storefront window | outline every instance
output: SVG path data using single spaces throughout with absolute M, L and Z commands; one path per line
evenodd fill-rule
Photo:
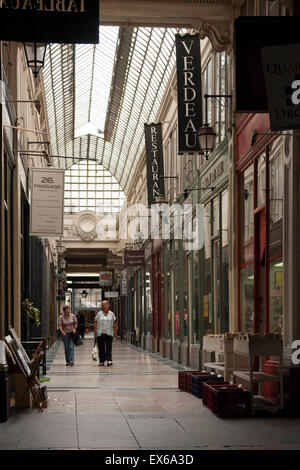
M 153 317 L 152 296 L 152 270 L 151 263 L 146 266 L 145 281 L 146 287 L 145 285 L 146 305 L 146 334 L 152 335 L 153 325 Z
M 241 185 L 242 191 L 241 196 L 241 200 L 242 232 L 242 262 L 244 263 L 252 259 L 253 259 L 253 246 L 254 224 L 253 206 L 254 191 L 253 168 L 253 164 L 248 168 L 247 168 L 241 177 Z
M 254 274 L 253 265 L 249 264 L 242 268 L 240 273 L 241 291 L 241 332 L 254 332 Z
M 222 316 L 221 321 L 221 332 L 223 333 L 229 330 L 229 258 L 228 235 L 228 190 L 226 189 L 222 194 L 222 305 L 221 312 Z
M 259 156 L 259 157 L 257 161 L 257 207 L 258 207 L 266 202 L 266 174 L 265 161 L 266 157 L 265 153 L 264 153 Z
M 170 246 L 168 242 L 164 249 L 164 268 L 165 266 L 164 273 L 163 281 L 164 295 L 164 306 L 165 310 L 164 312 L 167 317 L 167 328 L 164 335 L 168 338 L 171 338 L 172 327 L 171 318 L 172 303 L 171 302 L 171 279 L 170 272 L 171 268 L 170 263 Z
M 174 239 L 174 272 L 173 270 L 174 275 L 175 295 L 174 305 L 175 309 L 175 338 L 178 339 L 179 337 L 179 269 L 178 256 L 179 258 L 178 249 L 178 241 Z
M 188 308 L 188 278 L 189 280 L 188 273 L 188 265 L 186 252 L 184 249 L 182 259 L 183 257 L 183 292 L 184 312 L 184 334 L 185 340 L 187 340 L 188 332 L 188 317 L 189 313 Z
M 195 250 L 193 253 L 193 277 L 192 275 L 193 283 L 193 344 L 200 342 L 199 319 L 200 309 L 199 298 L 200 286 L 199 279 L 200 281 L 199 274 L 199 252 Z
M 272 332 L 283 332 L 283 265 L 282 258 L 278 258 L 280 259 L 275 260 L 270 263 L 270 288 L 269 297 L 270 295 L 269 304 L 270 305 L 269 312 L 269 330 Z
M 217 236 L 219 233 L 219 199 L 217 196 L 213 201 L 213 236 Z
M 269 148 L 269 164 L 270 186 L 269 215 L 270 226 L 269 241 L 269 255 L 270 259 L 269 276 L 269 330 L 272 332 L 282 332 L 283 322 L 283 269 L 282 246 L 282 233 L 283 229 L 282 225 L 283 211 L 283 149 L 282 151 L 283 140 L 280 136 Z
M 209 202 L 204 209 L 204 259 L 204 297 L 203 301 L 204 315 L 204 334 L 213 333 L 213 323 L 212 300 L 211 263 L 211 205 Z

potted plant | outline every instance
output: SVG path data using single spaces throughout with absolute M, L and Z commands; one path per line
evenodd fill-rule
M 40 326 L 40 310 L 34 306 L 33 302 L 26 298 L 22 303 L 22 304 L 25 314 L 26 323 L 29 324 L 33 324 L 37 327 Z

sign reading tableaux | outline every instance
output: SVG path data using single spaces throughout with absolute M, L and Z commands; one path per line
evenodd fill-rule
M 279 130 L 300 129 L 300 44 L 290 44 L 292 45 L 274 46 L 266 47 L 262 48 L 262 58 L 269 114 L 270 116 L 270 128 L 275 131 Z
M 177 34 L 176 39 L 177 84 L 178 102 L 178 152 L 191 153 L 199 153 L 200 149 L 198 138 L 198 134 L 199 130 L 202 125 L 202 102 L 201 79 L 201 65 L 200 42 L 199 34 L 187 34 L 183 35 Z
M 56 169 L 35 168 L 31 170 L 32 174 L 31 196 L 30 217 L 30 235 L 42 236 L 47 237 L 62 236 L 64 227 L 64 170 Z
M 145 255 L 144 250 L 125 250 L 124 253 L 124 263 L 126 267 L 140 266 L 144 266 L 145 262 Z
M 165 193 L 164 188 L 164 182 L 163 175 L 164 177 L 163 156 L 162 131 L 161 122 L 156 124 L 145 124 L 145 137 L 146 151 L 147 173 L 148 201 L 149 206 L 157 202 L 157 198 L 164 197 Z
M 24 42 L 51 43 L 84 43 L 99 44 L 99 0 L 0 0 L 0 40 Z

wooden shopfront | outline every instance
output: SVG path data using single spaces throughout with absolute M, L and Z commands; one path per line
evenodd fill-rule
M 274 133 L 270 134 L 269 127 L 269 119 L 267 114 L 243 115 L 237 125 L 237 140 L 236 169 L 238 177 L 237 203 L 238 211 L 237 219 L 238 229 L 238 330 L 244 332 L 282 332 L 283 316 L 283 250 L 282 235 L 284 176 L 283 162 L 284 154 L 285 136 Z

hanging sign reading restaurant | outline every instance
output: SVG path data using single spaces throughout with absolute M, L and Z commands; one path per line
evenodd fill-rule
M 0 0 L 0 40 L 26 42 L 49 43 L 86 43 L 99 44 L 99 1 L 93 0 Z
M 164 182 L 163 175 L 164 177 L 163 156 L 162 133 L 162 127 L 160 123 L 155 124 L 145 124 L 145 135 L 146 151 L 147 173 L 148 201 L 148 207 L 157 202 L 157 198 L 164 197 L 165 194 L 164 189 Z
M 54 236 L 62 236 L 64 227 L 64 170 L 59 169 L 39 168 L 35 168 L 31 170 L 32 174 L 31 196 L 30 217 L 30 234 L 32 235 L 49 237 Z
M 199 153 L 200 149 L 198 138 L 198 132 L 202 124 L 202 102 L 201 79 L 200 39 L 199 34 L 176 34 L 176 51 L 177 73 L 178 112 L 178 153 Z

